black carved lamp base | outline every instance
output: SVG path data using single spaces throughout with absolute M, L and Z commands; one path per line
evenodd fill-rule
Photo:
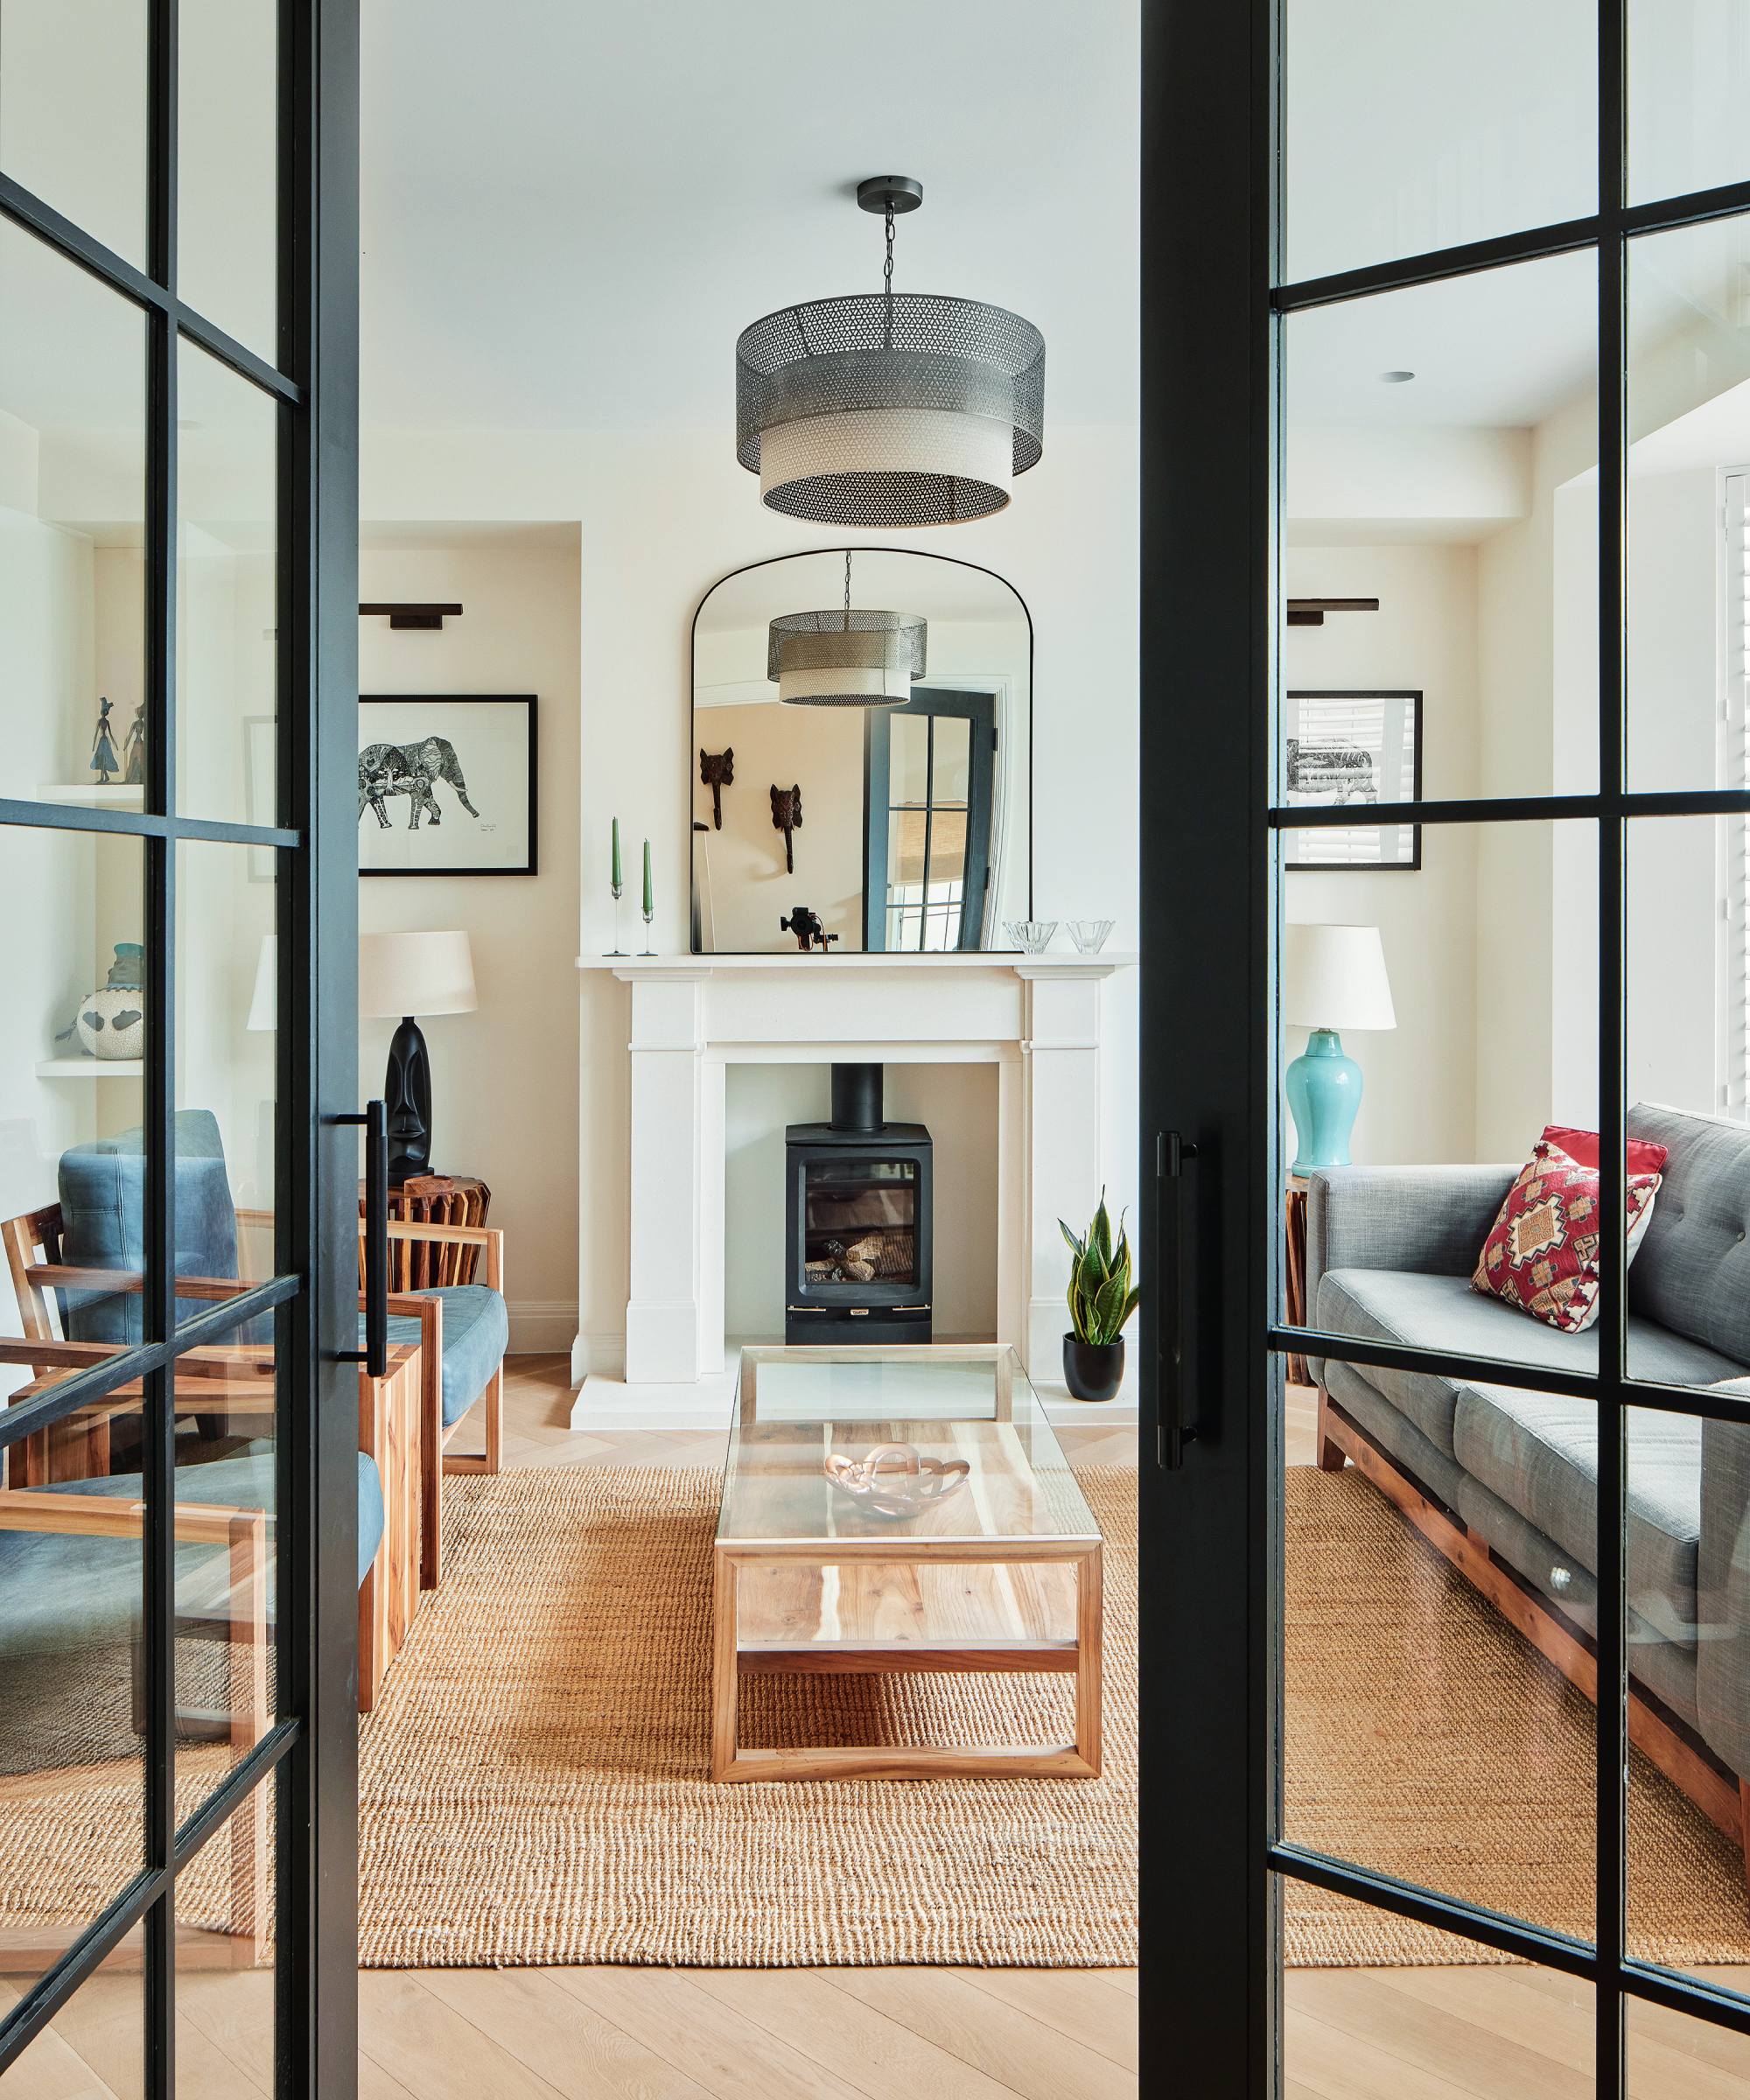
M 389 1047 L 385 1082 L 388 1151 L 388 1172 L 390 1185 L 396 1186 L 430 1172 L 431 1109 L 430 1068 L 426 1044 L 415 1019 L 408 1015 L 398 1025 Z

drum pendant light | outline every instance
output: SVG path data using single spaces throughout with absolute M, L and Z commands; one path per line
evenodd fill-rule
M 1042 452 L 1045 343 L 1033 324 L 1004 309 L 956 298 L 893 291 L 894 218 L 922 205 L 922 185 L 909 177 L 878 177 L 858 185 L 858 206 L 885 216 L 884 289 L 788 306 L 746 328 L 737 344 L 738 458 L 759 476 L 765 505 L 796 518 L 860 528 L 915 527 L 983 518 L 1008 505 L 1013 478 L 1036 464 Z
M 845 551 L 843 608 L 793 613 L 778 617 L 769 624 L 767 677 L 777 683 L 781 704 L 814 706 L 877 706 L 903 704 L 910 697 L 911 680 L 923 675 L 926 666 L 927 620 L 920 614 L 851 608 L 851 553 Z

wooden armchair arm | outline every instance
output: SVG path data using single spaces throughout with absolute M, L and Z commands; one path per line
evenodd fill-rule
M 145 1502 L 105 1495 L 81 1495 L 29 1489 L 0 1489 L 0 1530 L 127 1538 L 141 1536 L 145 1520 Z M 271 1521 L 263 1511 L 223 1505 L 181 1502 L 173 1504 L 175 1536 L 184 1543 L 233 1545 L 241 1535 Z

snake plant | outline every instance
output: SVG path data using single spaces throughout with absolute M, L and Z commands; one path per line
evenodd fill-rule
M 1074 1335 L 1083 1344 L 1106 1345 L 1118 1340 L 1139 1299 L 1139 1291 L 1132 1285 L 1132 1257 L 1122 1216 L 1115 1246 L 1112 1224 L 1102 1192 L 1100 1203 L 1085 1238 L 1077 1236 L 1060 1218 L 1060 1228 L 1074 1257 L 1067 1297 Z

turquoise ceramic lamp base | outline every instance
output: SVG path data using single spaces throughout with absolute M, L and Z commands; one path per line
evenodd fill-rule
M 1298 1138 L 1297 1152 L 1290 1172 L 1302 1177 L 1319 1168 L 1350 1165 L 1349 1141 L 1362 1096 L 1362 1075 L 1359 1064 L 1344 1054 L 1338 1032 L 1317 1028 L 1310 1032 L 1306 1052 L 1288 1067 L 1284 1087 Z

